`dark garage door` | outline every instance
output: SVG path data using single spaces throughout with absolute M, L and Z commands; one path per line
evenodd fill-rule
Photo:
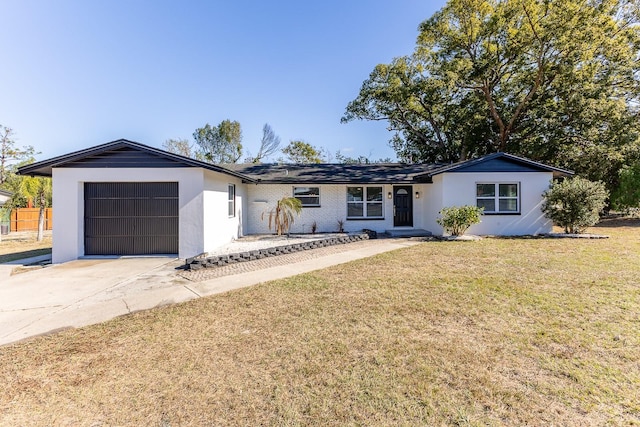
M 178 182 L 120 182 L 118 183 L 84 183 L 85 217 L 85 255 L 134 255 L 157 254 L 178 254 Z

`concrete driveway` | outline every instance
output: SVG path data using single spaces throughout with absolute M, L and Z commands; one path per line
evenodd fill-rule
M 239 263 L 229 275 L 198 281 L 193 281 L 176 274 L 176 268 L 183 264 L 182 260 L 166 258 L 85 259 L 68 262 L 11 276 L 4 270 L 10 268 L 5 264 L 0 264 L 0 345 L 6 344 L 59 330 L 104 322 L 118 316 L 249 286 L 263 282 L 291 276 L 371 256 L 388 251 L 420 243 L 401 239 L 384 239 L 380 240 L 368 240 L 350 244 L 313 256 L 307 251 L 290 254 L 286 264 L 281 264 L 276 257 L 255 261 L 253 268 L 248 268 L 250 263 Z
M 198 296 L 177 283 L 185 280 L 175 275 L 175 268 L 182 264 L 179 260 L 168 258 L 122 258 L 118 259 L 89 259 L 73 261 L 2 278 L 0 282 L 0 345 L 56 330 L 102 322 L 120 315 L 165 304 L 191 299 Z M 150 299 L 144 296 L 150 292 L 155 296 Z

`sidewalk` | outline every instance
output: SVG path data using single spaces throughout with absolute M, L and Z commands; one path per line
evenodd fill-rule
M 138 311 L 186 301 L 320 269 L 420 243 L 416 241 L 404 239 L 382 239 L 364 241 L 301 252 L 200 271 L 197 275 L 177 269 L 184 261 L 165 258 L 132 258 L 89 260 L 79 260 L 53 266 L 13 276 L 0 282 L 0 345 L 11 343 L 35 336 L 69 328 L 79 327 L 102 322 Z

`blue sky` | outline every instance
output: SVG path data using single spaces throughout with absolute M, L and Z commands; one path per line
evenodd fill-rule
M 214 125 L 227 118 L 241 122 L 245 150 L 256 153 L 265 123 L 269 123 L 285 144 L 296 138 L 328 150 L 353 156 L 396 157 L 387 142 L 391 136 L 384 123 L 364 122 L 339 123 L 347 103 L 356 97 L 361 85 L 376 64 L 389 62 L 395 57 L 413 53 L 418 25 L 444 5 L 444 0 L 426 0 L 260 1 L 237 0 L 229 1 L 53 0 L 5 0 L 2 5 L 0 86 L 0 124 L 14 128 L 18 144 L 35 146 L 40 160 L 121 138 L 159 147 L 168 138 L 190 138 L 194 130 L 208 123 Z

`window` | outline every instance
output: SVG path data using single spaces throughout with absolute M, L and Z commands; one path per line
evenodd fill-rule
M 347 187 L 347 218 L 374 218 L 379 219 L 383 218 L 383 187 Z
M 520 212 L 519 199 L 519 183 L 476 183 L 476 192 L 477 206 L 483 208 L 485 214 L 498 213 L 511 214 Z
M 297 198 L 301 202 L 303 207 L 320 207 L 320 194 L 319 187 L 293 187 L 293 197 Z
M 233 184 L 229 184 L 228 187 L 228 216 L 231 217 L 235 217 L 235 185 Z

